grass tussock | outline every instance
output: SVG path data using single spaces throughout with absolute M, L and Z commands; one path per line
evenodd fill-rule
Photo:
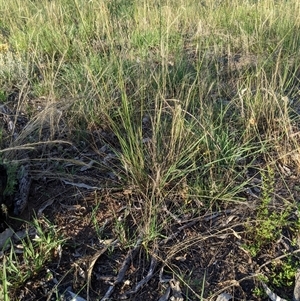
M 64 0 L 60 1 L 0 0 L 0 53 L 1 161 L 8 165 L 13 161 L 23 161 L 25 150 L 33 166 L 31 172 L 37 182 L 47 179 L 65 181 L 88 181 L 92 187 L 104 186 L 111 191 L 122 190 L 122 197 L 109 196 L 112 208 L 105 207 L 112 215 L 109 233 L 119 239 L 123 251 L 131 248 L 138 238 L 143 239 L 144 257 L 155 256 L 165 268 L 187 288 L 185 298 L 208 298 L 220 290 L 208 291 L 205 285 L 206 270 L 202 274 L 197 287 L 185 267 L 173 265 L 173 259 L 182 256 L 183 250 L 189 260 L 199 244 L 211 241 L 212 237 L 231 231 L 253 258 L 265 252 L 286 230 L 293 234 L 288 238 L 294 242 L 298 228 L 297 186 L 293 179 L 299 176 L 300 165 L 299 142 L 299 120 L 300 34 L 299 1 L 258 1 L 244 0 L 224 1 L 122 0 L 102 1 Z M 238 214 L 240 221 L 217 229 L 197 228 L 202 234 L 185 238 L 171 251 L 162 242 L 176 232 L 178 225 L 187 222 L 211 221 L 211 227 L 215 226 L 213 217 L 207 217 L 216 212 L 236 212 L 241 206 L 249 207 L 248 218 L 244 212 Z M 0 274 L 3 281 L 2 290 L 5 300 L 14 299 L 21 285 L 42 269 L 40 260 L 33 274 L 23 273 L 32 259 L 18 259 L 12 246 L 10 255 L 5 255 Z M 98 225 L 104 196 L 94 198 L 91 226 L 102 240 L 107 228 Z M 24 246 L 26 250 L 39 253 L 27 238 Z M 93 173 L 82 175 L 93 165 Z M 276 279 L 276 283 L 284 284 L 284 279 Z M 115 208 L 125 201 L 123 209 Z M 9 285 L 13 288 L 10 297 L 8 291 Z M 121 219 L 119 213 L 126 207 Z

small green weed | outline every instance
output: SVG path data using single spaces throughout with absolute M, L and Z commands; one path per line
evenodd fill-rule
M 11 164 L 6 164 L 8 179 L 5 191 L 4 190 L 4 194 L 7 196 L 10 196 L 14 194 L 15 192 L 17 182 L 17 178 L 18 164 L 16 163 L 9 163 Z
M 6 292 L 8 285 L 10 288 L 10 292 L 12 292 L 20 287 L 31 277 L 36 275 L 44 268 L 46 263 L 53 258 L 58 248 L 63 244 L 64 240 L 63 238 L 59 236 L 57 229 L 46 220 L 45 219 L 41 220 L 35 218 L 32 223 L 27 223 L 27 229 L 24 237 L 20 237 L 20 242 L 22 246 L 22 250 L 21 255 L 19 249 L 16 253 L 16 249 L 12 243 L 9 252 L 4 254 L 4 259 L 1 264 L 0 277 L 2 283 L 3 295 L 4 299 Z M 32 236 L 34 232 L 34 238 Z
M 252 244 L 245 247 L 251 252 L 252 256 L 256 256 L 261 249 L 269 243 L 271 243 L 278 239 L 284 226 L 286 226 L 291 223 L 288 219 L 291 210 L 289 207 L 276 211 L 273 207 L 271 210 L 271 203 L 274 197 L 275 176 L 273 167 L 268 166 L 266 170 L 261 172 L 262 177 L 261 198 L 261 203 L 257 210 L 255 222 L 255 227 L 251 226 L 247 226 L 247 231 L 251 238 Z
M 6 92 L 2 90 L 0 90 L 0 103 L 4 103 L 6 101 L 7 97 Z
M 284 261 L 277 261 L 275 260 L 272 264 L 270 278 L 270 282 L 276 286 L 277 287 L 289 287 L 293 285 L 295 280 L 295 276 L 299 267 L 300 262 L 297 260 L 292 256 L 288 256 Z
M 264 288 L 259 287 L 255 287 L 252 291 L 253 295 L 259 298 L 266 297 L 266 294 L 264 290 L 262 289 Z

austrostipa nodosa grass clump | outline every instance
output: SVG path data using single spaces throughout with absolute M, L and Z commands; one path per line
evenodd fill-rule
M 280 257 L 258 242 L 267 236 L 270 250 L 282 250 L 283 240 L 294 241 L 297 233 L 297 178 L 299 171 L 299 32 L 298 1 L 253 0 L 213 1 L 138 0 L 88 1 L 79 0 L 47 1 L 1 1 L 0 44 L 1 160 L 6 164 L 16 161 L 22 165 L 24 158 L 14 157 L 25 148 L 30 159 L 33 181 L 28 208 L 48 214 L 52 223 L 66 232 L 74 244 L 88 245 L 99 257 L 88 270 L 89 278 L 80 277 L 82 267 L 75 257 L 90 255 L 88 251 L 75 247 L 68 253 L 76 263 L 72 286 L 86 298 L 104 298 L 110 282 L 115 298 L 129 291 L 138 298 L 148 289 L 138 280 L 157 277 L 155 273 L 144 273 L 157 263 L 163 265 L 160 279 L 177 278 L 168 285 L 185 286 L 185 298 L 207 298 L 220 290 L 211 283 L 223 282 L 219 275 L 235 275 L 229 267 L 237 265 L 248 275 L 250 271 L 237 260 L 229 261 L 234 257 L 249 262 L 244 256 L 253 244 L 251 260 L 256 263 L 259 256 Z M 246 290 L 241 279 L 241 286 L 227 288 L 235 297 L 252 298 L 251 292 Z M 118 291 L 122 274 L 133 253 L 137 254 L 122 289 Z M 110 238 L 120 241 L 108 248 L 107 260 L 96 250 Z M 96 264 L 112 268 L 106 273 L 119 275 L 115 281 L 104 279 Z M 153 288 L 149 295 L 158 300 L 165 286 Z M 267 184 L 268 177 L 275 181 L 272 190 Z M 259 283 L 251 280 L 247 286 L 255 288 Z M 282 226 L 273 228 L 277 216 Z M 292 252 L 292 243 L 285 243 L 288 252 Z M 257 231 L 250 231 L 248 226 L 257 225 Z M 5 294 L 7 298 L 17 296 L 15 292 Z M 266 236 L 274 228 L 276 235 Z M 73 233 L 67 228 L 70 223 L 73 227 Z M 271 165 L 275 175 L 268 173 Z M 220 260 L 220 253 L 228 255 Z M 97 278 L 98 291 L 93 282 Z M 115 258 L 123 255 L 127 260 Z

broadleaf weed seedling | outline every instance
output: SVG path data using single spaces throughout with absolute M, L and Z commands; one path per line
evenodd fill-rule
M 295 259 L 292 255 L 287 257 L 284 261 L 279 261 L 279 262 L 275 260 L 272 264 L 270 277 L 272 284 L 273 284 L 278 287 L 284 287 L 288 286 L 289 287 L 293 285 L 294 283 L 296 274 L 300 264 L 299 259 Z
M 268 165 L 266 172 L 262 172 L 262 191 L 261 200 L 262 202 L 258 210 L 257 219 L 260 222 L 256 229 L 256 235 L 258 243 L 261 244 L 277 239 L 283 226 L 287 223 L 288 212 L 279 213 L 274 211 L 272 213 L 269 208 L 271 204 L 272 200 L 274 196 L 275 178 L 274 169 Z
M 255 223 L 255 227 L 252 227 L 247 230 L 253 240 L 253 244 L 246 247 L 250 251 L 253 256 L 256 256 L 257 254 L 266 244 L 274 242 L 280 235 L 283 227 L 290 223 L 288 219 L 290 214 L 290 208 L 288 207 L 281 211 L 275 211 L 274 208 L 271 209 L 272 202 L 274 197 L 275 179 L 275 174 L 273 166 L 268 166 L 267 169 L 261 172 L 262 177 L 261 198 L 261 203 L 258 207 L 257 210 Z
M 7 168 L 7 172 L 8 178 L 7 185 L 5 190 L 4 193 L 6 196 L 10 196 L 14 194 L 16 189 L 17 179 L 17 173 L 19 165 L 16 163 L 12 163 L 8 164 L 5 164 Z

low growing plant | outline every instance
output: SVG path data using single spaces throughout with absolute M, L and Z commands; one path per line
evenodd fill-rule
M 63 244 L 64 240 L 59 234 L 56 228 L 45 219 L 42 220 L 35 218 L 31 223 L 27 222 L 27 228 L 24 233 L 24 237 L 19 237 L 21 246 L 21 253 L 11 242 L 10 250 L 3 255 L 3 260 L 1 264 L 0 275 L 0 280 L 2 283 L 0 289 L 0 293 L 2 293 L 1 299 L 9 300 L 7 289 L 9 286 L 11 294 L 12 293 L 23 285 L 27 280 L 36 275 L 44 268 L 46 263 L 53 259 L 58 248 Z M 34 237 L 31 236 L 34 232 Z
M 251 238 L 251 245 L 248 245 L 247 248 L 253 256 L 256 256 L 259 251 L 265 246 L 269 243 L 271 243 L 278 239 L 280 235 L 283 228 L 284 227 L 291 223 L 288 218 L 289 218 L 291 208 L 287 207 L 282 210 L 277 211 L 273 208 L 270 207 L 274 197 L 275 177 L 274 169 L 268 166 L 266 170 L 261 172 L 262 177 L 261 198 L 261 203 L 257 209 L 255 221 L 255 227 L 252 226 L 247 229 L 248 233 Z

